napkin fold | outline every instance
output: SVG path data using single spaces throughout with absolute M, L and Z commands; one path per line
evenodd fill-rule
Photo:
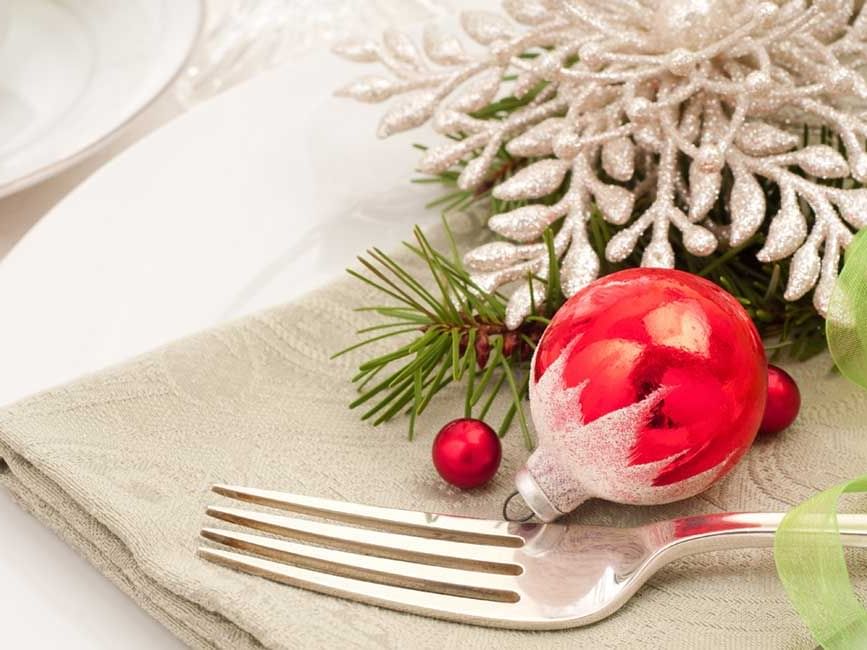
M 402 419 L 373 429 L 346 407 L 355 393 L 348 379 L 366 350 L 330 361 L 331 354 L 355 341 L 354 331 L 370 321 L 352 307 L 381 301 L 356 281 L 342 278 L 294 303 L 209 330 L 0 410 L 0 481 L 24 508 L 54 530 L 126 593 L 192 648 L 394 647 L 481 647 L 522 648 L 544 643 L 546 648 L 607 647 L 813 648 L 810 638 L 777 580 L 770 550 L 735 551 L 692 557 L 661 571 L 620 613 L 596 625 L 559 632 L 526 632 L 486 629 L 404 614 L 281 585 L 209 564 L 195 555 L 206 506 L 223 500 L 207 490 L 212 483 L 225 482 L 380 505 L 496 518 L 515 472 L 528 454 L 515 430 L 504 438 L 504 463 L 496 479 L 484 489 L 464 493 L 441 483 L 430 463 L 430 440 L 443 423 L 463 413 L 461 389 L 450 386 L 418 423 L 419 439 L 408 443 Z M 573 517 L 590 523 L 632 525 L 655 519 L 720 510 L 780 511 L 867 468 L 867 407 L 859 389 L 832 373 L 828 356 L 789 367 L 804 390 L 804 406 L 797 424 L 777 437 L 759 440 L 734 472 L 697 499 L 643 509 L 600 503 L 585 504 Z M 857 562 L 852 571 L 856 584 L 865 584 L 867 565 Z M 403 255 L 401 262 L 418 271 L 417 263 Z M 489 419 L 496 421 L 505 406 L 500 403 Z

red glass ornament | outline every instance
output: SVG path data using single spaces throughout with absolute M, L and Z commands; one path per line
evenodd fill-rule
M 767 391 L 767 399 L 765 409 L 760 428 L 762 434 L 772 434 L 783 430 L 793 423 L 799 412 L 801 401 L 799 389 L 795 381 L 785 370 L 769 364 L 768 368 Z
M 659 504 L 693 496 L 729 471 L 751 445 L 764 412 L 766 392 L 766 363 L 761 339 L 744 309 L 732 296 L 714 284 L 695 275 L 674 270 L 641 268 L 622 271 L 597 280 L 577 293 L 555 315 L 537 347 L 533 361 L 530 399 L 540 445 L 516 480 L 519 491 L 541 518 L 550 520 L 592 497 L 633 504 Z
M 464 418 L 452 421 L 445 425 L 436 436 L 432 448 L 433 463 L 437 471 L 444 480 L 457 487 L 467 489 L 481 486 L 490 480 L 498 469 L 501 458 L 501 442 L 495 431 L 483 421 L 470 418 Z

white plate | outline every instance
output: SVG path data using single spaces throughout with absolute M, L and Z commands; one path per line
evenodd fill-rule
M 0 47 L 0 197 L 13 193 L 61 171 L 95 150 L 156 98 L 178 74 L 196 39 L 202 18 L 202 0 L 0 0 L 8 3 L 9 31 Z
M 409 145 L 426 137 L 416 134 L 378 142 L 373 134 L 381 108 L 331 98 L 329 91 L 359 71 L 326 55 L 264 75 L 196 109 L 142 141 L 96 173 L 37 224 L 0 265 L 0 361 L 0 404 L 142 351 L 173 338 L 265 306 L 284 302 L 338 274 L 365 248 L 374 244 L 389 248 L 410 235 L 412 224 L 436 221 L 438 214 L 423 207 L 435 189 L 408 183 L 418 154 Z M 16 529 L 16 535 L 0 536 L 0 603 L 15 603 L 21 614 L 3 622 L 4 639 L 12 641 L 39 620 L 53 622 L 42 647 L 166 647 L 169 636 L 137 612 L 132 602 L 97 589 L 93 571 L 59 543 L 48 545 L 42 528 L 0 497 L 0 521 L 4 530 Z M 58 599 L 53 593 L 74 593 L 75 599 Z

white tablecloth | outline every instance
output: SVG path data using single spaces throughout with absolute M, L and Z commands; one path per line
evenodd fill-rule
M 52 533 L 14 504 L 5 492 L 0 492 L 0 527 L 4 532 L 0 537 L 0 602 L 6 604 L 4 620 L 0 621 L 4 648 L 33 647 L 33 638 L 39 638 L 38 648 L 63 647 L 67 650 L 123 647 L 127 650 L 182 647 L 181 643 Z M 60 201 L 99 168 L 128 147 L 184 110 L 172 91 L 168 92 L 134 120 L 107 146 L 89 158 L 55 177 L 0 201 L 0 271 L 3 259 L 22 237 Z M 362 12 L 367 23 L 383 24 L 387 21 L 414 21 L 431 11 L 458 6 L 449 0 L 284 0 L 305 19 L 290 22 L 294 29 L 301 23 L 331 35 L 346 31 L 345 26 L 335 30 L 328 22 L 327 11 L 339 15 L 344 24 L 352 18 L 352 12 Z M 209 24 L 215 23 L 234 0 L 209 0 Z M 316 35 L 295 41 L 296 50 L 326 44 Z M 14 368 L 3 367 L 3 372 L 15 372 Z M 257 70 L 254 62 L 250 74 Z

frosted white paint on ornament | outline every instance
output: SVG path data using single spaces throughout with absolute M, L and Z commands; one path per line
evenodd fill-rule
M 580 338 L 580 334 L 566 346 L 556 361 L 548 367 L 538 382 L 530 381 L 531 414 L 540 444 L 525 466 L 552 505 L 563 513 L 570 512 L 588 498 L 599 498 L 632 505 L 651 505 L 671 502 L 690 497 L 708 488 L 725 470 L 731 459 L 731 454 L 715 466 L 681 481 L 665 485 L 654 485 L 654 481 L 665 468 L 689 452 L 685 450 L 653 462 L 637 464 L 631 459 L 642 429 L 659 403 L 670 390 L 662 386 L 639 402 L 604 415 L 589 423 L 585 423 L 579 399 L 587 383 L 567 388 L 563 375 L 567 359 Z M 625 355 L 640 355 L 642 346 L 636 342 L 623 340 Z M 535 375 L 535 357 L 531 369 L 531 377 Z

